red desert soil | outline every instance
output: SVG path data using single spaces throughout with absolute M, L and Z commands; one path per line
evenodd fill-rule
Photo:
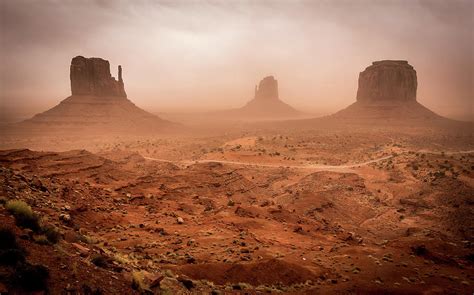
M 471 136 L 424 132 L 415 136 L 409 132 L 302 132 L 284 133 L 277 134 L 261 132 L 208 137 L 186 138 L 123 137 L 101 141 L 77 141 L 73 146 L 88 149 L 44 152 L 21 149 L 6 149 L 0 152 L 0 196 L 3 203 L 13 200 L 24 200 L 41 219 L 41 225 L 54 225 L 62 237 L 57 244 L 41 243 L 41 234 L 17 227 L 9 211 L 0 208 L 0 223 L 13 229 L 21 246 L 27 249 L 26 262 L 46 266 L 51 274 L 48 285 L 51 294 L 81 292 L 84 284 L 92 290 L 100 289 L 105 294 L 132 294 L 132 277 L 142 277 L 142 292 L 162 294 L 290 293 L 297 294 L 333 293 L 450 294 L 473 294 L 473 260 L 474 149 Z M 73 144 L 59 139 L 48 141 L 32 143 L 39 150 L 66 150 Z M 4 289 L 16 291 L 5 276 L 1 276 Z M 13 269 L 0 266 L 0 275 L 10 274 Z M 15 141 L 4 141 L 4 145 L 15 146 Z

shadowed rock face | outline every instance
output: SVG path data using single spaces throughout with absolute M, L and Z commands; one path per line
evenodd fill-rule
M 118 81 L 113 77 L 111 76 L 110 69 L 110 65 L 108 61 L 100 58 L 87 58 L 80 56 L 72 58 L 70 69 L 70 74 L 72 95 L 85 95 L 98 96 L 121 97 L 127 97 L 124 88 L 124 84 L 122 78 L 122 70 L 120 65 L 118 68 Z
M 412 66 L 406 61 L 399 61 L 385 60 L 373 62 L 371 66 L 367 67 L 359 76 L 357 97 L 357 101 L 370 104 L 387 103 L 391 102 L 396 103 L 412 101 L 416 101 L 417 79 L 416 72 Z
M 258 89 L 256 85 L 255 89 L 255 99 L 277 99 L 279 98 L 278 91 L 278 81 L 272 76 L 268 76 L 264 78 L 264 79 L 260 81 Z

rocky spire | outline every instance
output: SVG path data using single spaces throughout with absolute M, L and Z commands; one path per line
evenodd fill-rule
M 122 74 L 122 68 L 120 64 L 118 67 L 118 81 L 123 83 Z
M 118 81 L 110 75 L 110 65 L 108 61 L 100 58 L 87 58 L 80 56 L 78 56 L 73 58 L 71 62 L 70 73 L 72 95 L 104 96 L 117 97 L 126 97 L 126 95 L 122 78 L 122 69 L 119 65 L 118 74 Z
M 385 60 L 374 62 L 362 72 L 359 76 L 357 96 L 357 101 L 371 104 L 392 102 L 397 103 L 411 101 L 416 101 L 417 81 L 417 77 L 416 72 L 412 66 L 407 61 L 397 60 Z

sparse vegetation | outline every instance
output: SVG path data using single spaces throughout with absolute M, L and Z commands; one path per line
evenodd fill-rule
M 45 235 L 38 235 L 34 237 L 34 241 L 38 244 L 43 245 L 50 245 L 51 243 Z
M 6 203 L 5 207 L 10 213 L 14 215 L 17 225 L 21 227 L 33 229 L 31 230 L 35 231 L 39 231 L 40 229 L 39 218 L 32 210 L 30 206 L 26 203 L 22 201 L 18 200 L 11 200 Z
M 41 231 L 50 243 L 55 244 L 59 242 L 61 238 L 61 235 L 57 228 L 53 226 L 49 225 L 50 226 L 44 226 Z

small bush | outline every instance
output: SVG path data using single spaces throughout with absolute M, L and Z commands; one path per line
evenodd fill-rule
M 47 237 L 44 235 L 34 236 L 34 240 L 37 244 L 44 245 L 49 245 L 51 244 Z
M 11 200 L 7 202 L 5 208 L 9 211 L 14 215 L 21 215 L 30 216 L 34 214 L 31 208 L 28 204 L 23 201 L 17 200 Z
M 59 242 L 61 238 L 61 235 L 57 228 L 53 226 L 46 226 L 42 228 L 42 232 L 50 243 L 55 244 Z
M 80 241 L 86 244 L 97 244 L 98 242 L 98 240 L 86 234 L 81 232 L 81 230 L 79 230 L 79 241 Z
M 16 200 L 11 200 L 6 203 L 5 207 L 10 213 L 14 215 L 15 219 L 17 225 L 21 227 L 28 228 L 36 232 L 40 229 L 39 220 L 38 216 L 34 213 L 29 205 L 22 201 Z

